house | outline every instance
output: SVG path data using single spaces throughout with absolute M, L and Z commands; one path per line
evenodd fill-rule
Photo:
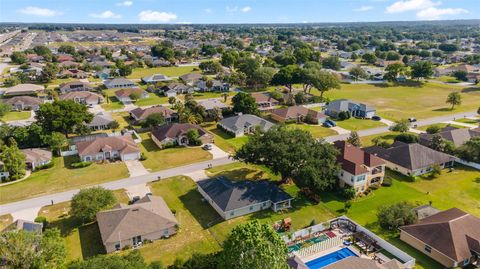
M 339 174 L 339 185 L 342 187 L 348 185 L 354 188 L 357 194 L 358 193 L 365 191 L 372 185 L 381 185 L 383 181 L 385 173 L 385 161 L 374 155 L 368 153 L 357 147 L 356 147 L 345 141 L 335 141 L 334 144 L 335 148 L 339 151 L 339 155 L 337 157 L 337 161 L 341 166 L 341 170 Z
M 97 71 L 95 74 L 95 76 L 103 80 L 106 80 L 110 78 L 111 74 L 111 73 L 110 69 L 102 69 L 104 70 Z
M 325 110 L 325 114 L 332 117 L 337 118 L 340 112 L 349 112 L 352 117 L 367 118 L 371 118 L 375 116 L 376 112 L 375 108 L 365 104 L 361 103 L 356 103 L 350 100 L 346 99 L 338 99 L 331 102 L 327 105 Z
M 66 69 L 68 70 L 63 70 L 59 75 L 60 78 L 71 78 L 84 79 L 88 77 L 88 74 L 84 71 L 76 69 Z
M 130 97 L 133 93 L 138 93 L 140 97 L 140 99 L 148 98 L 148 93 L 142 89 L 138 88 L 129 88 L 127 89 L 122 89 L 115 91 L 115 95 L 120 102 L 127 102 L 127 103 L 132 101 Z
M 391 147 L 386 149 L 378 146 L 367 147 L 363 149 L 368 153 L 376 155 L 385 161 L 388 168 L 408 176 L 419 176 L 431 172 L 434 166 L 438 166 L 441 168 L 451 167 L 454 163 L 454 157 L 450 155 L 434 150 L 417 143 L 408 144 L 398 141 L 393 143 Z
M 109 253 L 120 250 L 125 247 L 138 247 L 146 240 L 157 240 L 163 238 L 167 238 L 175 234 L 178 229 L 178 222 L 174 215 L 165 202 L 160 196 L 154 196 L 148 195 L 130 205 L 119 204 L 110 210 L 102 211 L 96 214 L 97 223 L 103 244 L 107 253 Z
M 223 219 L 227 220 L 269 208 L 276 212 L 280 210 L 286 209 L 291 207 L 291 201 L 293 198 L 274 183 L 266 180 L 252 181 L 248 180 L 238 181 L 232 181 L 225 177 L 218 177 L 201 180 L 197 184 L 197 189 L 204 198 L 217 212 Z
M 198 105 L 203 107 L 208 114 L 212 113 L 212 111 L 216 108 L 220 108 L 218 109 L 224 110 L 228 108 L 228 106 L 224 103 L 218 99 L 212 98 L 214 99 L 211 99 L 201 100 L 197 102 Z
M 476 131 L 475 129 L 461 128 L 456 128 L 451 126 L 447 126 L 439 131 L 437 134 L 441 136 L 442 138 L 451 142 L 457 147 L 461 146 L 463 144 L 468 141 L 472 138 L 480 135 L 480 130 Z M 419 143 L 426 146 L 429 146 L 433 138 L 434 134 L 423 133 L 419 135 Z
M 155 106 L 146 108 L 142 108 L 138 107 L 130 111 L 130 115 L 136 122 L 140 122 L 146 120 L 149 115 L 154 114 L 161 114 L 165 119 L 167 123 L 171 122 L 176 119 L 177 115 L 176 112 L 169 108 L 164 106 L 158 105 L 159 106 Z
M 109 89 L 116 88 L 137 88 L 137 85 L 133 82 L 132 81 L 125 78 L 115 78 L 108 80 L 104 81 L 104 83 L 105 87 Z
M 269 111 L 273 110 L 276 106 L 280 105 L 280 101 L 277 100 L 271 97 L 268 93 L 260 92 L 255 92 L 251 93 L 251 95 L 255 100 L 256 104 L 257 104 L 260 111 Z
M 320 124 L 324 122 L 328 118 L 321 112 L 317 111 L 307 108 L 303 106 L 291 106 L 289 107 L 280 108 L 276 109 L 273 109 L 271 113 L 271 118 L 278 122 L 286 122 L 290 121 L 301 122 L 305 122 L 313 124 Z
M 15 111 L 31 110 L 36 111 L 39 109 L 40 105 L 44 103 L 45 102 L 41 99 L 36 97 L 26 96 L 15 96 L 8 99 L 4 99 L 3 102 L 10 105 L 12 110 Z
M 169 93 L 171 97 L 172 96 L 174 91 L 176 94 L 183 94 L 192 93 L 194 92 L 194 88 L 191 86 L 180 83 L 174 82 L 160 88 L 160 92 L 161 90 L 167 97 Z
M 61 54 L 63 55 L 57 55 L 57 61 L 61 63 L 64 62 L 68 61 L 72 61 L 74 60 L 73 56 L 65 54 Z
M 247 114 L 243 115 L 239 115 L 222 119 L 218 124 L 219 128 L 229 133 L 235 137 L 239 137 L 247 134 L 251 134 L 255 133 L 257 129 L 259 129 L 264 132 L 268 131 L 274 124 L 266 120 L 255 115 Z
M 44 90 L 44 86 L 32 84 L 19 84 L 8 88 L 2 89 L 4 91 L 3 95 L 6 96 L 10 96 L 29 95 L 37 95 L 37 93 L 42 91 Z
M 142 80 L 145 83 L 153 83 L 160 82 L 171 81 L 172 79 L 167 76 L 166 76 L 162 74 L 154 74 L 150 76 L 143 77 Z
M 104 130 L 109 129 L 109 124 L 114 121 L 114 120 L 110 113 L 106 112 L 100 112 L 96 114 L 95 114 L 91 122 L 87 124 L 86 125 L 92 129 L 95 130 Z
M 22 149 L 21 151 L 25 156 L 25 161 L 27 169 L 34 171 L 37 167 L 49 164 L 51 162 L 52 158 L 52 151 L 47 149 L 37 148 L 31 148 L 27 149 Z
M 67 93 L 77 91 L 90 91 L 93 89 L 90 85 L 90 84 L 86 82 L 76 81 L 71 81 L 73 82 L 69 82 L 61 84 L 59 88 L 60 89 L 60 93 Z
M 96 137 L 90 140 L 75 142 L 75 146 L 78 152 L 79 157 L 83 161 L 91 161 L 114 160 L 119 159 L 123 161 L 130 160 L 136 160 L 140 159 L 140 149 L 133 140 L 131 136 L 109 136 L 105 137 Z
M 202 144 L 212 143 L 213 139 L 213 135 L 212 135 L 199 126 L 197 125 L 186 123 L 175 123 L 171 124 L 166 124 L 155 128 L 151 133 L 151 137 L 154 142 L 159 148 L 163 148 L 165 145 L 170 144 L 182 146 L 188 146 L 189 142 L 187 135 L 188 131 L 192 129 L 196 129 L 198 131 L 200 142 L 201 140 Z
M 480 261 L 480 218 L 476 217 L 457 208 L 452 208 L 422 219 L 415 224 L 400 227 L 400 239 L 409 245 L 441 264 L 446 268 L 463 267 Z
M 201 74 L 197 73 L 191 73 L 180 76 L 179 79 L 181 80 L 186 84 L 192 86 L 199 80 L 200 80 L 204 77 Z
M 202 80 L 198 80 L 194 83 L 197 90 L 203 92 L 209 91 L 224 92 L 228 92 L 230 88 L 230 86 L 228 83 L 224 83 L 218 80 L 212 80 L 211 83 L 212 83 L 211 87 L 208 87 L 207 85 L 207 81 Z
M 72 91 L 74 92 L 70 92 L 60 95 L 59 98 L 61 100 L 71 100 L 75 102 L 76 103 L 87 105 L 97 105 L 103 103 L 105 100 L 103 96 L 96 93 L 91 92 L 87 91 Z

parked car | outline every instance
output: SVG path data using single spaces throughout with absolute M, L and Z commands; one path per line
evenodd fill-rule
M 330 124 L 331 123 L 325 122 L 322 124 L 324 127 L 330 128 L 334 126 Z
M 372 116 L 372 118 L 371 119 L 376 121 L 380 121 L 382 118 L 379 116 Z
M 408 121 L 411 122 L 415 122 L 418 120 L 416 118 L 412 117 L 413 118 L 408 118 Z
M 210 144 L 205 144 L 202 148 L 202 149 L 207 150 L 212 150 L 213 146 Z
M 328 119 L 324 122 L 330 123 L 329 124 L 333 127 L 337 126 L 336 125 L 336 122 L 332 120 Z

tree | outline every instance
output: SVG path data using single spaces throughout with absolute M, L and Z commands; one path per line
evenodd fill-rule
M 458 46 L 455 44 L 443 43 L 441 44 L 440 44 L 438 48 L 443 51 L 446 52 L 454 52 L 458 50 Z
M 132 101 L 136 101 L 140 99 L 141 97 L 141 96 L 140 92 L 135 91 L 133 92 L 129 95 L 129 97 Z
M 395 143 L 397 141 L 403 142 L 409 144 L 413 143 L 417 143 L 419 140 L 418 136 L 414 134 L 410 133 L 408 133 L 404 132 L 396 136 L 394 139 Z
M 162 114 L 158 113 L 151 113 L 153 114 L 148 115 L 144 122 L 142 124 L 143 127 L 148 128 L 154 127 L 156 126 L 163 125 L 165 122 L 165 118 Z
M 299 92 L 294 95 L 295 103 L 299 105 L 302 104 L 307 103 L 308 99 L 304 92 Z
M 403 74 L 405 71 L 405 67 L 400 63 L 395 63 L 388 65 L 385 70 L 386 74 L 384 75 L 384 79 L 391 82 L 396 82 L 398 76 Z
M 125 255 L 98 255 L 88 259 L 84 260 L 78 260 L 68 265 L 68 269 L 116 269 L 120 268 L 129 269 L 156 269 L 155 264 L 151 267 L 147 266 L 147 265 L 139 251 L 140 250 L 134 250 L 129 252 Z M 159 268 L 162 269 L 162 267 Z
M 447 97 L 446 103 L 450 104 L 452 105 L 451 109 L 452 111 L 457 104 L 457 106 L 461 105 L 462 102 L 460 93 L 456 92 L 451 92 Z
M 7 113 L 11 111 L 11 106 L 8 104 L 4 103 L 0 103 L 0 118 L 4 117 Z
M 227 51 L 222 54 L 221 63 L 222 65 L 231 69 L 235 64 L 237 61 L 239 57 L 238 52 L 234 50 L 229 50 L 231 51 Z
M 413 211 L 414 206 L 406 202 L 400 202 L 395 204 L 387 206 L 382 206 L 378 209 L 377 214 L 378 221 L 381 227 L 384 229 L 393 231 L 398 229 L 401 226 L 413 224 L 417 221 L 417 216 L 414 210 Z
M 4 145 L 0 154 L 0 159 L 3 163 L 3 169 L 7 172 L 9 172 L 9 176 L 8 180 L 16 180 L 21 178 L 26 174 L 25 167 L 25 156 L 19 149 L 16 142 L 13 138 L 9 138 L 8 145 Z
M 28 269 L 33 268 L 64 268 L 66 253 L 64 242 L 60 235 L 60 231 L 57 229 L 47 229 L 43 234 L 39 233 L 29 232 L 21 230 L 17 231 L 7 231 L 0 233 L 0 251 L 3 261 L 8 268 Z
M 38 123 L 46 133 L 59 132 L 63 133 L 68 139 L 68 134 L 73 132 L 78 126 L 82 126 L 86 123 L 90 123 L 94 117 L 88 110 L 86 106 L 75 102 L 71 100 L 63 100 L 61 101 L 55 101 L 51 103 L 42 104 L 37 112 L 36 118 Z
M 468 161 L 478 163 L 480 163 L 480 136 L 476 136 L 478 137 L 472 137 L 470 140 L 466 142 L 456 150 L 457 156 L 462 159 Z
M 176 103 L 176 98 L 172 96 L 168 98 L 168 102 L 171 106 L 172 105 Z
M 236 65 L 235 67 L 241 72 L 242 72 L 247 75 L 247 77 L 251 76 L 255 70 L 257 70 L 261 65 L 261 64 L 259 60 L 255 58 L 246 57 L 242 57 L 237 60 Z
M 339 58 L 335 56 L 331 56 L 327 58 L 325 58 L 322 62 L 322 66 L 327 69 L 338 70 L 340 70 L 341 66 Z
M 260 269 L 268 269 L 272 268 L 281 269 L 288 269 L 287 258 L 288 251 L 285 243 L 275 231 L 271 227 L 266 224 L 262 224 L 255 219 L 254 221 L 236 226 L 223 244 L 223 250 L 220 255 L 217 269 L 249 269 L 253 268 Z
M 119 122 L 116 120 L 112 120 L 114 121 L 109 122 L 107 126 L 110 129 L 114 131 L 118 129 L 120 126 Z
M 433 75 L 433 67 L 431 62 L 429 61 L 419 61 L 417 62 L 411 66 L 411 74 L 412 78 L 417 78 L 415 79 L 420 80 L 422 78 L 427 78 Z
M 249 84 L 253 85 L 254 88 L 261 88 L 265 87 L 269 84 L 273 77 L 276 71 L 274 68 L 268 67 L 261 67 L 256 70 L 253 73 L 249 79 Z
M 260 111 L 259 112 L 258 106 L 255 99 L 250 94 L 242 92 L 238 92 L 232 99 L 233 108 L 233 112 L 238 113 L 248 114 L 259 115 Z
M 450 141 L 445 139 L 439 134 L 434 134 L 432 137 L 430 142 L 428 146 L 433 149 L 437 151 L 444 152 L 448 154 L 453 154 L 455 150 L 455 148 L 454 144 Z
M 5 78 L 4 82 L 4 86 L 7 87 L 11 87 L 17 85 L 21 83 L 20 79 L 16 76 L 12 76 Z
M 47 64 L 44 68 L 43 66 L 42 72 L 40 77 L 41 81 L 45 82 L 49 82 L 55 79 L 59 70 L 57 66 L 55 64 L 51 63 L 47 63 Z
M 368 78 L 368 74 L 365 71 L 365 70 L 360 67 L 356 66 L 354 67 L 353 67 L 349 70 L 349 74 L 355 79 L 353 80 L 358 80 L 360 78 L 364 79 Z
M 62 45 L 58 48 L 58 52 L 63 53 L 74 55 L 76 52 L 75 47 L 71 45 L 65 44 L 63 45 Z
M 211 118 L 216 122 L 218 122 L 222 120 L 223 118 L 223 114 L 222 109 L 218 107 L 214 107 L 214 108 L 211 112 Z
M 306 131 L 284 126 L 275 126 L 263 134 L 257 133 L 250 137 L 249 141 L 236 152 L 234 158 L 249 163 L 264 165 L 272 170 L 273 174 L 280 174 L 283 182 L 293 179 L 299 187 L 307 187 L 317 191 L 327 190 L 334 186 L 337 179 L 338 164 L 336 162 L 336 158 L 337 152 L 333 146 L 322 141 L 318 141 L 312 137 L 310 133 Z
M 410 123 L 408 120 L 404 119 L 401 119 L 403 120 L 398 121 L 388 129 L 392 130 L 390 131 L 405 133 L 403 132 L 408 132 L 408 131 L 410 128 Z
M 103 187 L 91 187 L 93 188 L 83 189 L 79 192 L 73 196 L 71 203 L 71 209 L 70 214 L 75 217 L 85 222 L 93 221 L 97 213 L 112 206 L 116 203 L 116 198 L 111 190 L 104 189 Z
M 46 141 L 52 151 L 56 152 L 59 156 L 61 151 L 61 150 L 68 142 L 64 134 L 63 134 L 59 132 L 54 132 L 47 136 Z
M 426 131 L 429 134 L 436 134 L 440 132 L 441 128 L 441 126 L 437 124 L 433 125 L 432 125 L 427 128 Z
M 204 74 L 216 74 L 222 71 L 222 67 L 220 63 L 216 61 L 204 61 L 199 64 L 200 71 L 201 69 Z
M 320 98 L 323 99 L 323 93 L 331 89 L 340 89 L 340 80 L 336 76 L 331 73 L 323 71 L 319 71 L 318 74 L 318 78 L 312 82 L 312 86 L 318 90 L 320 91 Z
M 282 85 L 288 88 L 291 93 L 293 85 L 293 84 L 300 83 L 301 81 L 301 72 L 300 68 L 296 65 L 289 65 L 282 68 L 273 76 L 272 80 L 272 84 L 275 85 Z
M 361 141 L 359 136 L 357 132 L 356 131 L 352 131 L 346 141 L 351 144 L 357 147 L 361 147 Z
M 464 70 L 458 70 L 452 73 L 452 74 L 457 80 L 462 81 L 468 81 L 468 76 L 467 78 L 468 73 Z
M 199 136 L 200 138 L 198 130 L 194 128 L 190 128 L 192 129 L 187 130 L 186 136 L 188 140 L 188 144 L 191 146 L 197 146 L 201 144 L 201 139 L 200 141 Z
M 370 64 L 372 64 L 376 63 L 377 59 L 376 55 L 372 53 L 364 53 L 366 54 L 362 55 L 362 60 Z
M 10 56 L 12 63 L 22 65 L 20 64 L 24 64 L 28 62 L 28 59 L 25 53 L 24 52 L 14 51 Z

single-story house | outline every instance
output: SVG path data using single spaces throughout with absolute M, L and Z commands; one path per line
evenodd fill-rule
M 95 113 L 94 117 L 90 123 L 86 124 L 89 127 L 94 130 L 104 130 L 109 129 L 109 124 L 114 121 L 114 120 L 110 113 L 108 112 L 100 112 L 96 114 Z
M 197 90 L 203 92 L 209 91 L 224 92 L 228 92 L 230 88 L 230 85 L 221 81 L 217 80 L 212 80 L 212 86 L 210 87 L 207 86 L 207 81 L 202 80 L 198 80 L 194 83 Z
M 61 63 L 61 62 L 70 61 L 74 61 L 74 57 L 70 55 L 66 54 L 59 54 L 61 55 L 57 55 L 57 61 Z
M 201 100 L 197 102 L 198 105 L 203 107 L 207 113 L 209 113 L 216 108 L 223 110 L 228 108 L 228 106 L 220 100 L 218 99 L 212 98 L 214 99 L 209 99 Z
M 148 98 L 148 93 L 142 89 L 138 88 L 129 88 L 127 89 L 122 89 L 115 91 L 115 95 L 119 101 L 124 102 L 130 102 L 132 101 L 130 97 L 132 93 L 139 93 L 140 97 L 140 99 Z
M 439 131 L 437 134 L 441 136 L 444 139 L 452 142 L 456 147 L 460 146 L 472 138 L 480 135 L 480 129 L 478 132 L 474 129 L 462 128 L 458 128 L 451 126 L 447 126 Z M 422 145 L 429 146 L 433 138 L 434 134 L 423 133 L 419 135 L 419 141 Z
M 246 134 L 251 134 L 256 132 L 257 128 L 264 132 L 268 131 L 274 124 L 266 120 L 255 115 L 247 114 L 243 115 L 239 115 L 222 119 L 218 124 L 218 127 L 226 131 L 236 137 L 242 136 Z
M 30 84 L 26 83 L 28 84 L 20 84 L 7 88 L 2 89 L 4 93 L 3 95 L 6 96 L 11 96 L 30 95 L 37 95 L 37 93 L 44 90 L 44 86 L 40 85 Z
M 247 180 L 239 181 L 232 181 L 225 177 L 218 177 L 201 180 L 197 184 L 197 189 L 204 198 L 217 212 L 222 218 L 226 220 L 270 208 L 276 212 L 280 210 L 286 209 L 291 207 L 291 201 L 293 198 L 274 183 L 266 180 L 254 181 Z
M 105 79 L 104 84 L 108 89 L 115 88 L 135 88 L 138 86 L 133 82 L 125 78 L 112 78 L 114 79 L 106 80 Z
M 172 124 L 166 124 L 155 128 L 151 133 L 151 137 L 154 142 L 159 148 L 163 148 L 167 144 L 173 144 L 183 146 L 185 146 L 189 144 L 187 132 L 192 129 L 197 129 L 199 136 L 200 141 L 201 139 L 202 144 L 211 143 L 213 140 L 213 135 L 212 135 L 199 126 L 197 125 L 186 123 L 174 123 Z
M 199 80 L 200 80 L 204 77 L 201 74 L 197 73 L 191 73 L 180 76 L 179 79 L 181 80 L 186 84 L 192 86 Z
M 59 88 L 60 89 L 60 93 L 67 93 L 77 91 L 90 91 L 93 89 L 90 85 L 90 84 L 86 82 L 76 81 L 71 81 L 73 82 L 69 82 L 61 84 Z
M 101 237 L 104 246 L 107 253 L 109 253 L 120 250 L 126 246 L 133 247 L 141 246 L 145 240 L 157 240 L 163 238 L 167 238 L 173 235 L 177 232 L 179 223 L 170 209 L 163 199 L 164 198 L 148 195 L 130 205 L 119 204 L 112 209 L 99 212 L 96 217 Z
M 165 119 L 167 123 L 171 122 L 176 119 L 177 115 L 176 112 L 169 108 L 164 106 L 158 105 L 159 106 L 155 106 L 146 108 L 142 108 L 138 107 L 130 111 L 130 115 L 136 122 L 140 122 L 146 120 L 149 115 L 154 114 L 161 114 Z
M 480 218 L 465 212 L 457 208 L 452 208 L 422 219 L 415 224 L 400 227 L 400 239 L 425 255 L 440 263 L 446 268 L 452 268 L 463 267 L 480 261 Z
M 76 69 L 68 69 L 60 72 L 59 77 L 62 78 L 71 78 L 84 79 L 88 77 L 88 74 L 84 71 Z
M 271 97 L 268 93 L 260 92 L 253 92 L 255 93 L 251 93 L 251 95 L 255 100 L 258 106 L 259 110 L 264 111 L 269 111 L 273 110 L 276 106 L 280 105 L 280 101 L 277 100 Z
M 8 99 L 4 99 L 3 102 L 10 105 L 12 110 L 15 111 L 31 110 L 36 111 L 39 109 L 40 105 L 44 103 L 45 102 L 41 99 L 36 97 L 28 96 L 15 96 Z
M 143 77 L 142 80 L 145 83 L 152 83 L 161 82 L 169 81 L 173 80 L 169 77 L 165 75 L 161 74 L 154 74 L 150 76 Z
M 92 92 L 86 91 L 72 91 L 74 92 L 70 92 L 60 95 L 59 98 L 61 100 L 71 100 L 77 103 L 87 105 L 97 105 L 102 103 L 106 100 L 105 99 L 102 95 Z
M 335 148 L 339 151 L 339 155 L 337 157 L 337 162 L 341 165 L 341 169 L 339 173 L 339 184 L 341 187 L 348 185 L 355 189 L 356 193 L 360 193 L 366 190 L 373 185 L 381 185 L 383 181 L 385 173 L 385 161 L 374 155 L 368 153 L 357 147 L 356 147 L 345 141 L 335 141 L 334 144 Z
M 431 172 L 433 167 L 438 165 L 439 167 L 444 168 L 453 166 L 454 162 L 454 157 L 450 155 L 432 149 L 417 143 L 408 144 L 398 141 L 393 143 L 390 148 L 383 148 L 378 146 L 374 146 L 363 149 L 369 153 L 377 156 L 386 161 L 386 166 L 390 169 L 401 173 L 408 176 L 419 176 Z
M 376 110 L 372 107 L 362 103 L 356 103 L 350 100 L 344 99 L 337 99 L 327 104 L 325 111 L 325 114 L 332 117 L 337 118 L 340 112 L 350 112 L 351 117 L 367 118 L 371 118 L 376 115 Z
M 320 124 L 326 121 L 327 116 L 321 112 L 310 109 L 303 106 L 292 106 L 288 107 L 281 108 L 273 109 L 271 113 L 271 118 L 276 121 L 279 122 L 293 121 L 300 122 L 305 122 L 313 124 Z
M 183 83 L 174 82 L 160 88 L 160 91 L 164 93 L 164 95 L 168 96 L 176 96 L 176 94 L 183 94 L 192 93 L 194 92 L 194 88 L 191 86 L 183 84 Z M 177 93 L 174 95 L 173 95 L 173 91 Z
M 123 161 L 130 160 L 136 160 L 140 159 L 141 152 L 139 148 L 133 140 L 131 136 L 109 136 L 107 137 L 97 137 L 91 140 L 83 141 L 76 142 L 75 145 L 79 156 L 82 161 L 91 161 L 114 160 L 119 159 Z
M 58 65 L 58 67 L 63 69 L 64 68 L 76 68 L 80 66 L 80 63 L 69 60 L 61 62 Z
M 21 151 L 25 156 L 25 161 L 27 169 L 31 169 L 32 171 L 36 169 L 36 167 L 42 166 L 50 163 L 52 159 L 52 151 L 47 149 L 37 148 L 31 148 L 27 149 L 22 149 Z

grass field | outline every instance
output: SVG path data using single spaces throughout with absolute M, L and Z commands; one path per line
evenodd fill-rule
M 1 118 L 1 121 L 7 122 L 12 121 L 25 120 L 31 117 L 31 111 L 12 111 L 7 113 Z
M 128 171 L 125 165 L 121 162 L 102 164 L 94 163 L 88 167 L 73 169 L 69 168 L 69 164 L 74 161 L 74 157 L 56 157 L 52 160 L 55 165 L 51 168 L 35 172 L 28 178 L 20 182 L 0 187 L 0 204 L 38 196 L 72 189 L 79 188 L 114 180 L 128 177 Z
M 123 103 L 120 102 L 114 94 L 117 89 L 109 89 L 104 91 L 107 97 L 105 103 L 101 104 L 101 107 L 106 110 L 115 110 L 124 108 L 124 107 Z
M 12 215 L 8 214 L 6 215 L 4 215 L 0 216 L 0 231 L 1 231 L 13 222 L 13 219 Z
M 129 122 L 127 120 L 129 117 L 129 113 L 127 112 L 119 112 L 117 113 L 112 113 L 112 118 L 118 122 L 119 124 L 119 130 L 123 129 L 129 126 Z
M 404 85 L 387 87 L 380 85 L 342 84 L 340 89 L 326 92 L 325 96 L 331 99 L 345 98 L 371 105 L 376 108 L 379 115 L 388 119 L 396 120 L 410 117 L 427 118 L 466 111 L 476 110 L 480 101 L 480 88 L 465 88 L 458 86 L 430 83 L 426 83 L 416 87 L 414 83 L 410 83 L 408 87 Z M 448 94 L 454 91 L 459 92 L 462 97 L 462 104 L 454 110 L 450 110 L 450 105 L 445 103 Z M 312 93 L 319 94 L 319 93 L 312 89 Z
M 144 68 L 135 68 L 132 73 L 132 74 L 127 77 L 127 78 L 134 79 L 138 79 L 155 74 L 162 74 L 171 77 L 175 77 L 182 76 L 182 75 L 194 72 L 194 69 L 199 67 L 191 66 L 183 66 L 179 67 L 166 67 Z
M 474 124 L 472 125 L 479 124 L 480 124 L 480 118 L 474 119 L 465 118 L 461 119 L 454 120 L 457 122 L 465 123 L 470 124 Z
M 162 96 L 160 96 L 154 93 L 149 93 L 149 97 L 147 98 L 140 99 L 134 102 L 135 105 L 140 106 L 147 106 L 163 104 L 168 104 L 168 97 Z
M 360 137 L 361 142 L 361 146 L 364 147 L 373 146 L 374 144 L 372 140 L 378 137 L 383 141 L 385 141 L 390 144 L 394 142 L 394 138 L 401 133 L 392 132 L 390 131 L 388 132 L 382 133 L 374 135 Z
M 457 128 L 467 128 L 464 126 L 452 124 L 440 123 L 437 124 L 429 125 L 418 127 L 415 129 L 426 131 L 429 127 L 434 126 L 438 126 L 440 128 L 444 128 L 448 126 L 454 127 Z
M 214 135 L 214 142 L 216 146 L 227 152 L 232 154 L 247 142 L 249 137 L 248 136 L 234 137 L 233 137 L 229 134 L 221 130 L 216 127 L 216 123 L 205 123 L 201 126 L 204 128 Z
M 143 140 L 140 145 L 141 150 L 145 155 L 148 159 L 141 161 L 144 166 L 151 171 L 156 171 L 189 164 L 193 163 L 212 159 L 212 155 L 208 151 L 204 150 L 199 147 L 181 147 L 162 149 L 158 148 L 158 147 L 149 136 L 149 133 L 143 133 L 141 136 Z
M 337 133 L 335 131 L 320 125 L 300 124 L 293 123 L 295 124 L 290 124 L 287 126 L 294 128 L 296 128 L 307 131 L 311 133 L 313 137 L 317 138 L 321 138 L 329 136 L 336 135 Z
M 367 119 L 363 119 L 351 118 L 350 119 L 341 121 L 342 120 L 339 120 L 335 121 L 339 127 L 343 128 L 348 130 L 355 131 L 374 128 L 383 127 L 386 125 L 382 123 L 381 122 Z

